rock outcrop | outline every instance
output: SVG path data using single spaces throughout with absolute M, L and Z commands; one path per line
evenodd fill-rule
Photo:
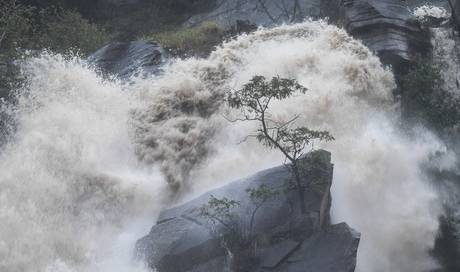
M 323 0 L 321 4 L 321 10 L 322 16 L 328 17 L 330 21 L 344 28 L 354 37 L 364 42 L 370 49 L 378 54 L 384 64 L 392 66 L 396 75 L 403 74 L 412 63 L 417 56 L 427 56 L 431 51 L 430 35 L 427 30 L 422 29 L 419 23 L 409 9 L 405 1 L 395 0 Z
M 254 205 L 246 191 L 249 188 L 256 188 L 263 184 L 271 188 L 287 188 L 275 198 L 267 201 L 254 217 L 253 234 L 257 237 L 256 264 L 250 271 L 280 271 L 305 272 L 307 267 L 309 271 L 322 272 L 353 272 L 356 264 L 356 256 L 360 235 L 344 223 L 336 225 L 330 225 L 329 214 L 331 202 L 330 189 L 332 178 L 333 166 L 330 161 L 330 153 L 323 151 L 316 151 L 307 155 L 302 161 L 305 171 L 303 177 L 305 184 L 310 184 L 304 192 L 307 210 L 306 214 L 301 214 L 298 196 L 295 188 L 290 185 L 292 180 L 290 171 L 284 165 L 261 172 L 249 178 L 232 183 L 222 188 L 211 191 L 191 201 L 161 213 L 155 226 L 151 230 L 149 234 L 137 242 L 138 256 L 146 261 L 149 267 L 159 272 L 224 272 L 229 260 L 218 233 L 211 234 L 209 222 L 200 215 L 200 208 L 207 204 L 211 196 L 218 198 L 226 198 L 238 201 L 240 205 L 235 212 L 245 227 L 250 220 Z
M 107 74 L 115 75 L 120 78 L 128 78 L 133 75 L 140 73 L 150 74 L 159 72 L 161 64 L 163 64 L 165 60 L 165 52 L 158 44 L 144 41 L 135 41 L 133 42 L 114 42 L 107 45 L 95 52 L 88 58 L 90 62 L 94 64 Z
M 315 17 L 319 16 L 319 0 L 282 0 L 284 1 L 274 0 L 221 0 L 213 9 L 201 13 L 194 16 L 188 20 L 187 24 L 191 25 L 195 25 L 207 20 L 215 21 L 227 28 L 231 27 L 237 20 L 248 20 L 258 25 L 270 26 L 283 23 L 298 22 L 303 20 L 307 17 Z
M 452 11 L 452 18 L 454 22 L 458 29 L 459 27 L 460 29 L 460 1 L 458 0 L 448 0 Z

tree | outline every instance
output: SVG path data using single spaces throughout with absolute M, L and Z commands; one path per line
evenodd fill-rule
M 200 207 L 200 216 L 207 219 L 211 226 L 212 232 L 220 238 L 223 246 L 227 251 L 231 258 L 230 266 L 233 271 L 248 271 L 255 263 L 256 244 L 257 238 L 254 232 L 254 225 L 256 214 L 264 204 L 278 195 L 279 191 L 271 188 L 264 184 L 259 185 L 261 186 L 246 189 L 254 209 L 250 212 L 248 218 L 245 218 L 233 211 L 240 206 L 240 202 L 226 198 L 217 198 L 211 194 L 208 203 Z
M 292 172 L 296 185 L 299 197 L 300 207 L 302 214 L 306 212 L 304 195 L 305 187 L 301 180 L 299 160 L 304 154 L 304 151 L 307 146 L 311 145 L 314 140 L 326 141 L 330 141 L 334 140 L 333 136 L 327 131 L 316 131 L 303 126 L 296 127 L 292 127 L 299 116 L 294 116 L 290 121 L 279 121 L 271 119 L 269 111 L 270 103 L 275 100 L 282 100 L 292 96 L 296 93 L 306 94 L 307 89 L 301 85 L 296 80 L 274 77 L 269 82 L 262 76 L 254 76 L 249 83 L 245 84 L 242 89 L 234 92 L 230 92 L 227 99 L 230 107 L 241 110 L 243 118 L 235 120 L 246 121 L 255 121 L 259 122 L 260 126 L 255 135 L 249 135 L 254 137 L 267 148 L 279 150 L 290 164 L 286 164 Z
M 271 1 L 271 4 L 275 5 L 276 9 L 278 9 L 279 13 L 279 17 L 275 18 L 276 17 L 272 15 L 267 6 L 267 0 L 258 0 L 257 4 L 258 3 L 262 10 L 270 19 L 273 23 L 279 23 L 279 21 L 283 16 L 287 19 L 289 23 L 295 22 L 301 14 L 301 7 L 299 1 L 300 0 L 294 0 L 293 3 L 292 7 L 289 7 L 288 2 L 287 4 L 285 0 L 279 0 Z
M 73 10 L 67 10 L 58 6 L 53 6 L 40 10 L 36 16 L 36 20 L 38 23 L 37 34 L 34 40 L 36 47 L 49 49 L 54 52 L 59 53 L 67 53 L 76 50 L 82 55 L 87 56 L 99 48 L 110 40 L 110 35 L 101 27 L 83 18 L 81 14 Z
M 249 195 L 250 199 L 254 206 L 254 208 L 250 215 L 249 228 L 249 234 L 253 236 L 255 218 L 258 211 L 266 202 L 274 198 L 279 195 L 279 191 L 268 187 L 267 185 L 263 184 L 262 183 L 259 187 L 246 189 L 246 191 Z
M 439 133 L 443 133 L 460 125 L 460 98 L 455 94 L 444 87 L 441 67 L 421 58 L 417 58 L 412 68 L 404 75 L 400 79 L 400 88 L 404 113 L 406 118 L 415 123 L 422 123 L 434 129 Z
M 234 218 L 233 209 L 234 209 L 240 206 L 239 202 L 225 198 L 226 197 L 220 199 L 215 197 L 212 194 L 207 204 L 203 205 L 200 209 L 200 216 L 208 219 L 210 223 L 214 226 L 222 225 L 225 229 L 230 230 L 234 229 L 233 223 L 234 225 Z
M 31 35 L 32 25 L 31 19 L 34 9 L 20 4 L 15 0 L 0 0 L 0 53 L 7 55 L 7 57 L 14 57 L 15 51 L 17 47 L 22 47 L 29 41 L 27 36 Z
M 16 58 L 17 49 L 25 49 L 40 50 L 46 48 L 58 53 L 66 53 L 70 50 L 75 49 L 79 50 L 83 55 L 87 55 L 97 49 L 109 40 L 110 36 L 106 33 L 104 29 L 90 22 L 82 17 L 78 12 L 70 10 L 66 10 L 58 6 L 52 6 L 45 8 L 37 8 L 21 4 L 16 0 L 0 0 L 0 53 L 7 55 L 8 58 Z

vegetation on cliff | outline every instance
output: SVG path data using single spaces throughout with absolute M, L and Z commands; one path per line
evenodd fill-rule
M 7 95 L 9 89 L 20 82 L 19 77 L 19 68 L 15 65 L 15 61 L 23 56 L 47 50 L 57 53 L 77 53 L 86 56 L 110 40 L 110 35 L 101 27 L 86 20 L 76 11 L 64 9 L 58 6 L 54 6 L 45 8 L 40 8 L 24 5 L 15 0 L 2 0 L 0 12 L 0 97 Z
M 207 55 L 215 46 L 222 42 L 224 31 L 219 25 L 212 21 L 208 21 L 194 27 L 183 27 L 159 32 L 148 35 L 145 39 L 154 41 L 160 43 L 163 47 L 172 51 L 177 54 Z
M 416 123 L 421 123 L 429 127 L 434 128 L 437 132 L 443 133 L 447 130 L 454 129 L 460 124 L 460 108 L 458 107 L 460 100 L 457 95 L 443 89 L 441 70 L 438 66 L 426 60 L 418 59 L 412 69 L 405 75 L 401 78 L 400 87 L 402 91 L 403 101 L 406 110 L 406 114 L 408 118 Z

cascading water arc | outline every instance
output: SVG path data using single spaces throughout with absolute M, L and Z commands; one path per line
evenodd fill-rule
M 428 254 L 435 240 L 440 212 L 437 196 L 428 183 L 420 167 L 433 153 L 445 151 L 445 147 L 430 133 L 420 128 L 415 139 L 400 129 L 398 107 L 391 96 L 395 85 L 393 76 L 365 46 L 352 38 L 343 30 L 323 22 L 308 21 L 303 23 L 258 30 L 251 34 L 245 34 L 220 46 L 206 59 L 193 58 L 173 61 L 165 66 L 161 75 L 135 79 L 128 85 L 100 79 L 96 73 L 79 60 L 67 60 L 58 56 L 46 55 L 33 59 L 25 66 L 29 80 L 28 86 L 18 92 L 18 105 L 13 108 L 17 129 L 14 139 L 8 143 L 0 158 L 0 220 L 0 267 L 2 271 L 90 271 L 129 271 L 130 261 L 119 265 L 113 251 L 120 239 L 128 244 L 153 221 L 155 212 L 171 201 L 179 201 L 262 169 L 282 163 L 283 159 L 276 151 L 268 151 L 252 140 L 239 142 L 257 128 L 253 122 L 229 123 L 225 117 L 237 117 L 238 113 L 228 108 L 223 101 L 225 92 L 238 89 L 255 75 L 289 77 L 297 80 L 309 89 L 306 94 L 275 102 L 270 110 L 272 118 L 287 120 L 295 114 L 301 114 L 296 123 L 318 129 L 328 129 L 337 140 L 326 144 L 316 143 L 316 147 L 332 151 L 335 170 L 333 193 L 333 221 L 343 221 L 362 232 L 357 271 L 428 271 L 438 265 Z

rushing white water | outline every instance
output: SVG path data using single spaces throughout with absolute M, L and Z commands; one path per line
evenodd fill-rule
M 115 84 L 102 82 L 93 71 L 86 68 L 76 60 L 65 60 L 57 56 L 44 55 L 40 58 L 32 60 L 24 67 L 31 80 L 29 87 L 20 91 L 17 108 L 12 109 L 18 126 L 14 139 L 7 144 L 0 157 L 0 271 L 10 272 L 41 271 L 118 271 L 128 271 L 117 265 L 111 267 L 108 263 L 112 255 L 116 261 L 122 253 L 115 245 L 125 243 L 123 250 L 128 251 L 138 237 L 147 230 L 152 221 L 131 227 L 132 222 L 146 215 L 152 216 L 158 207 L 159 193 L 163 182 L 161 176 L 153 169 L 144 170 L 138 166 L 129 135 L 130 130 L 129 111 L 131 107 L 130 97 Z M 122 231 L 128 227 L 137 231 L 137 237 L 132 237 Z M 131 254 L 123 256 L 130 260 Z
M 439 19 L 444 18 L 448 18 L 450 15 L 445 8 L 437 6 L 429 5 L 423 5 L 414 9 L 414 15 L 420 20 L 424 20 L 425 17 L 431 17 Z
M 434 152 L 443 152 L 444 148 L 433 136 L 421 129 L 412 138 L 398 128 L 398 106 L 393 102 L 391 92 L 394 87 L 393 76 L 368 49 L 339 29 L 320 21 L 260 30 L 224 44 L 206 59 L 177 60 L 166 67 L 163 75 L 146 79 L 137 79 L 133 84 L 122 86 L 115 82 L 104 82 L 77 60 L 66 60 L 50 55 L 29 61 L 27 68 L 31 85 L 20 93 L 18 106 L 13 109 L 18 127 L 14 139 L 8 143 L 0 158 L 0 271 L 137 271 L 129 257 L 134 240 L 146 233 L 153 220 L 155 212 L 172 199 L 201 192 L 270 166 L 280 164 L 283 159 L 276 151 L 268 151 L 252 140 L 237 144 L 257 127 L 254 122 L 230 123 L 222 116 L 237 116 L 222 102 L 223 92 L 240 87 L 255 75 L 295 78 L 309 89 L 309 93 L 274 103 L 271 109 L 272 118 L 288 119 L 295 114 L 302 114 L 297 123 L 331 131 L 337 140 L 326 145 L 315 144 L 332 151 L 335 168 L 333 195 L 333 221 L 345 221 L 363 233 L 358 258 L 358 271 L 426 271 L 437 266 L 427 252 L 433 245 L 438 226 L 437 219 L 440 213 L 436 194 L 429 186 L 420 167 Z

